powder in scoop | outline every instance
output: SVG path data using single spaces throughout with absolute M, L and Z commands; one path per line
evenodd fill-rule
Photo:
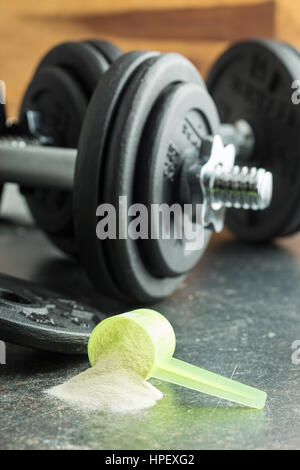
M 138 373 L 121 365 L 116 355 L 111 354 L 100 358 L 96 365 L 79 374 L 61 385 L 55 386 L 45 392 L 67 402 L 72 405 L 85 409 L 125 413 L 134 412 L 151 407 L 162 398 L 162 393 L 149 383 L 144 380 Z

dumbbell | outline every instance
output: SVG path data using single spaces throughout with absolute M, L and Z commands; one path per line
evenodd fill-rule
M 81 132 L 78 150 L 59 148 L 14 147 L 4 139 L 0 146 L 0 174 L 3 181 L 14 181 L 31 187 L 44 186 L 69 190 L 73 188 L 73 214 L 79 255 L 91 280 L 99 291 L 114 297 L 142 302 L 152 302 L 171 294 L 195 265 L 203 254 L 212 230 L 221 231 L 227 207 L 255 213 L 270 206 L 256 222 L 257 239 L 272 238 L 282 234 L 274 227 L 267 237 L 260 230 L 283 202 L 276 194 L 283 195 L 282 181 L 278 176 L 278 159 L 274 158 L 271 135 L 281 129 L 281 115 L 262 116 L 256 103 L 248 102 L 245 114 L 239 112 L 226 124 L 220 127 L 219 116 L 215 104 L 196 68 L 185 58 L 177 54 L 161 54 L 153 52 L 131 52 L 118 58 L 101 77 L 87 109 Z M 96 208 L 103 203 L 111 203 L 123 222 L 118 205 L 120 196 L 127 196 L 128 205 L 138 201 L 149 207 L 154 204 L 194 201 L 202 201 L 204 209 L 205 244 L 195 252 L 187 250 L 185 241 L 157 239 L 137 240 L 123 238 L 99 240 L 95 233 L 97 222 Z M 272 66 L 287 98 L 290 88 L 290 81 L 295 72 L 287 65 L 279 45 L 272 42 L 255 41 L 238 44 L 240 65 L 236 67 L 233 79 L 244 77 L 244 55 L 249 59 L 254 56 Z M 222 87 L 222 73 L 217 72 L 222 56 L 213 69 L 207 83 L 219 107 Z M 296 120 L 291 122 L 295 133 L 281 133 L 283 148 L 289 149 L 298 143 Z M 249 227 L 248 216 L 238 221 L 243 226 L 236 230 L 239 235 Z M 236 151 L 240 160 L 249 165 L 241 167 L 234 164 Z M 275 177 L 275 196 L 272 200 L 272 171 Z M 227 101 L 234 108 L 235 96 L 233 91 Z M 293 112 L 297 113 L 290 100 L 285 105 Z M 266 163 L 266 170 L 260 167 L 261 160 Z M 264 154 L 259 146 L 261 140 L 264 144 Z M 229 141 L 224 147 L 221 136 Z M 256 117 L 265 127 L 261 129 Z M 292 213 L 285 206 L 282 211 Z
M 289 44 L 268 40 L 252 40 L 233 45 L 220 57 L 212 68 L 207 80 L 208 89 L 216 104 L 222 122 L 240 125 L 250 144 L 251 152 L 237 153 L 237 163 L 241 165 L 262 166 L 272 171 L 274 183 L 272 203 L 266 211 L 227 211 L 226 225 L 242 239 L 251 242 L 263 242 L 274 238 L 293 234 L 300 229 L 300 206 L 299 202 L 300 182 L 300 140 L 299 136 L 300 122 L 300 106 L 292 103 L 292 94 L 296 92 L 294 82 L 300 79 L 300 52 Z M 228 131 L 225 126 L 221 126 L 221 133 L 226 140 Z
M 78 42 L 68 42 L 60 44 L 49 51 L 40 62 L 26 91 L 20 108 L 18 125 L 8 129 L 5 126 L 5 117 L 3 105 L 2 110 L 0 135 L 11 134 L 11 145 L 18 145 L 22 148 L 27 143 L 37 146 L 41 144 L 69 148 L 76 148 L 83 120 L 88 104 L 100 77 L 109 67 L 114 60 L 121 55 L 121 50 L 109 42 L 97 40 L 89 40 Z M 38 175 L 41 168 L 47 171 L 47 162 L 42 161 L 40 166 L 37 161 L 31 168 L 27 168 L 22 178 L 24 183 L 21 187 L 33 216 L 37 224 L 59 248 L 68 253 L 76 254 L 76 247 L 74 229 L 71 188 L 60 187 L 60 183 L 54 184 L 47 190 L 35 180 L 34 186 L 27 185 L 25 173 L 32 171 Z

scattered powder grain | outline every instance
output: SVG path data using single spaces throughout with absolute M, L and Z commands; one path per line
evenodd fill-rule
M 121 365 L 116 355 L 111 354 L 100 359 L 94 367 L 90 368 L 69 380 L 63 384 L 54 387 L 46 391 L 46 393 L 69 403 L 69 404 L 80 408 L 110 412 L 130 413 L 151 407 L 162 398 L 162 393 L 149 383 L 144 380 L 138 373 Z

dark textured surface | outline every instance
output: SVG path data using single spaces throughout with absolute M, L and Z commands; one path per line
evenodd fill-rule
M 188 390 L 157 381 L 153 381 L 164 393 L 164 399 L 151 409 L 134 415 L 106 415 L 102 413 L 77 411 L 58 401 L 43 394 L 44 390 L 83 370 L 88 364 L 87 359 L 49 354 L 7 344 L 7 365 L 0 365 L 0 448 L 79 449 L 165 449 L 300 448 L 300 365 L 293 365 L 291 358 L 293 341 L 300 340 L 300 305 L 299 290 L 300 268 L 300 235 L 274 245 L 255 247 L 248 247 L 237 243 L 227 234 L 213 240 L 205 256 L 173 297 L 155 306 L 173 323 L 177 336 L 177 357 L 265 390 L 270 395 L 264 411 L 250 410 Z M 7 222 L 0 225 L 0 272 L 36 281 L 47 287 L 98 307 L 105 312 L 122 311 L 121 306 L 96 297 L 80 268 L 76 264 L 59 254 L 38 231 L 29 227 L 17 228 Z
M 13 277 L 0 274 L 0 322 L 1 340 L 10 343 L 57 353 L 68 354 L 86 354 L 89 338 L 92 331 L 105 316 L 99 314 L 97 310 L 81 304 L 69 298 L 65 299 L 33 283 L 18 279 Z

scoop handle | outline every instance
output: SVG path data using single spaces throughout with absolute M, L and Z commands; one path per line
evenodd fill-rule
M 241 404 L 251 408 L 262 409 L 265 405 L 267 394 L 262 391 L 203 369 L 172 357 L 171 359 L 166 362 L 156 365 L 152 374 L 152 377 L 198 391 L 214 396 Z

